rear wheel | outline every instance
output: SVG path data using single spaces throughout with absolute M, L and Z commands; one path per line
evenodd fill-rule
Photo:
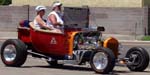
M 149 55 L 147 51 L 143 48 L 139 47 L 135 47 L 131 48 L 128 52 L 127 51 L 126 58 L 130 58 L 129 59 L 127 63 L 127 67 L 132 71 L 143 71 L 148 67 L 149 61 Z
M 98 51 L 94 52 L 94 53 L 91 59 L 90 64 L 93 69 L 96 73 L 107 74 L 112 71 L 115 65 L 115 57 L 113 53 L 110 49 L 104 48 L 99 48 Z
M 1 48 L 1 58 L 3 63 L 7 66 L 18 67 L 22 65 L 23 65 L 26 60 L 27 56 L 27 52 L 25 44 L 20 40 L 14 39 L 8 39 L 10 40 L 6 40 L 3 44 Z

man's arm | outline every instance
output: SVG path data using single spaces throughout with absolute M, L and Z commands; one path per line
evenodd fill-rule
M 58 26 L 56 25 L 60 25 L 62 24 L 58 23 L 55 15 L 51 14 L 52 15 L 48 16 L 49 21 L 53 24 L 52 25 Z
M 39 17 L 37 17 L 36 20 L 39 24 L 40 26 L 41 24 L 41 27 L 52 30 L 52 28 L 46 25 L 46 23 Z

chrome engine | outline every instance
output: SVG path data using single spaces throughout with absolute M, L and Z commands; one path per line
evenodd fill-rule
M 75 36 L 74 41 L 74 49 L 77 50 L 92 50 L 98 48 L 100 45 L 101 47 L 101 33 L 97 32 L 83 32 L 85 33 L 80 33 Z

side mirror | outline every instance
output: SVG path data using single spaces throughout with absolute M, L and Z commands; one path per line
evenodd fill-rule
M 97 29 L 97 31 L 105 31 L 105 28 L 101 26 L 98 26 Z

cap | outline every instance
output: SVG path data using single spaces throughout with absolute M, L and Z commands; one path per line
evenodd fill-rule
M 46 10 L 46 7 L 41 5 L 37 6 L 35 9 L 37 12 L 42 10 Z
M 58 1 L 56 2 L 54 2 L 52 6 L 53 9 L 58 6 L 61 6 L 63 4 Z

